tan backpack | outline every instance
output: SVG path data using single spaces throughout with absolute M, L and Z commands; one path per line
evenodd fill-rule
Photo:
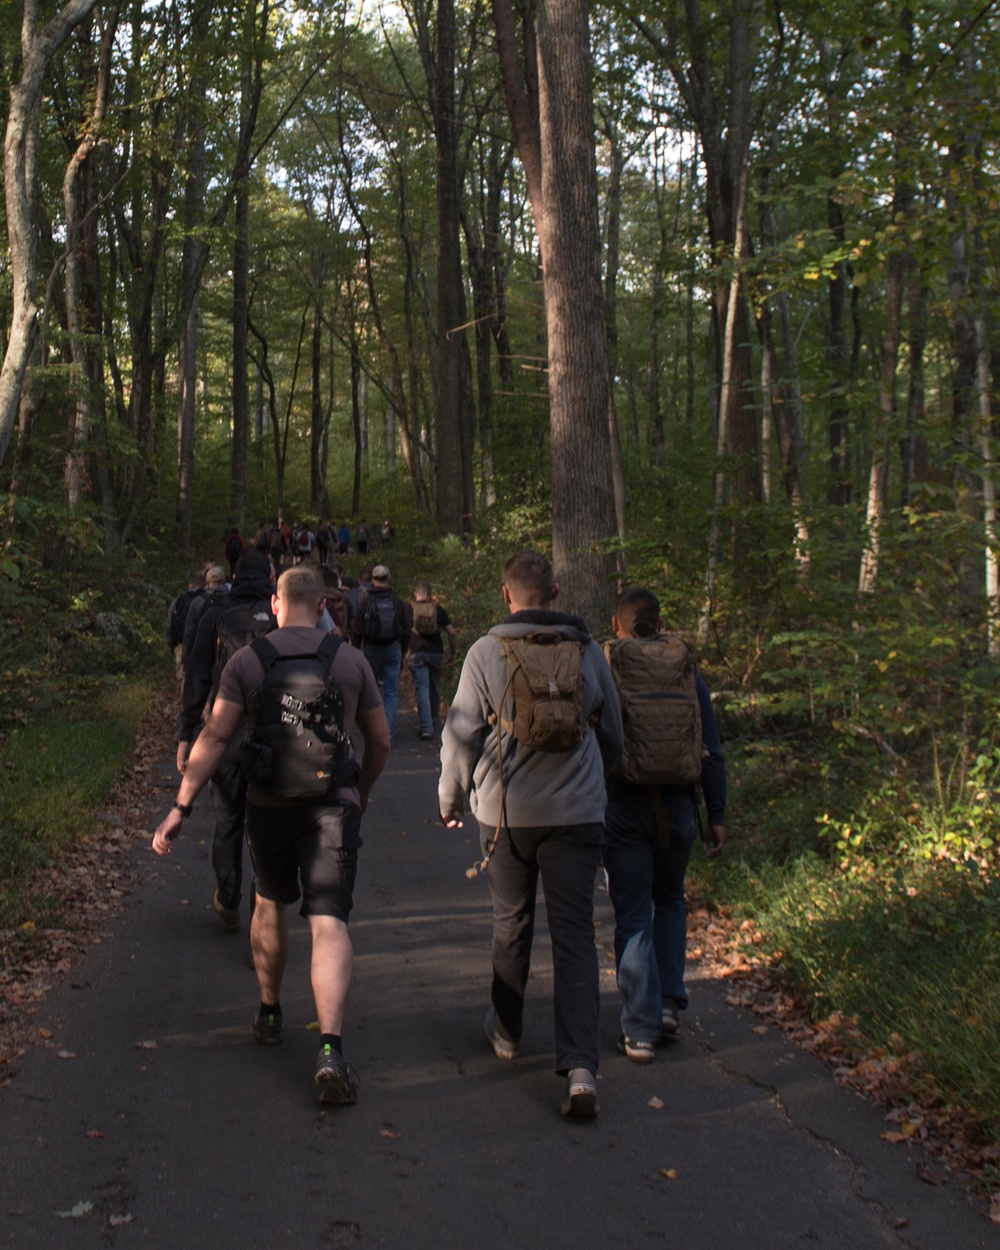
M 414 601 L 411 604 L 413 627 L 416 633 L 423 637 L 436 637 L 440 632 L 437 616 L 437 604 L 434 600 Z
M 690 646 L 677 635 L 664 634 L 649 638 L 630 638 L 608 643 L 605 650 L 620 698 L 624 733 L 624 750 L 615 771 L 628 783 L 649 786 L 690 784 L 699 781 L 704 753 L 700 707 L 696 684 L 695 656 Z
M 566 638 L 557 630 L 541 630 L 518 638 L 502 638 L 501 648 L 508 665 L 508 678 L 495 719 L 524 746 L 544 752 L 570 751 L 582 741 L 586 727 L 583 716 L 583 680 L 581 663 L 584 643 Z M 507 695 L 511 695 L 513 719 L 506 718 L 503 712 L 511 710 Z

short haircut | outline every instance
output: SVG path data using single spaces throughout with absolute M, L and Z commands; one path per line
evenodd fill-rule
M 432 597 L 432 588 L 429 582 L 425 580 L 420 580 L 415 583 L 414 588 L 414 595 L 423 594 L 429 599 Z
M 552 593 L 555 583 L 552 567 L 548 559 L 536 552 L 526 551 L 518 551 L 508 561 L 504 570 L 504 583 L 518 602 L 546 608 L 552 599 Z
M 220 565 L 212 565 L 206 571 L 205 578 L 206 584 L 225 584 L 226 580 L 226 572 Z
M 285 570 L 278 579 L 277 592 L 288 604 L 303 606 L 314 606 L 325 598 L 325 587 L 318 567 L 314 565 L 302 564 Z
M 636 637 L 653 636 L 658 632 L 660 611 L 658 597 L 646 587 L 635 586 L 627 589 L 620 595 L 617 602 L 616 611 L 619 627 Z

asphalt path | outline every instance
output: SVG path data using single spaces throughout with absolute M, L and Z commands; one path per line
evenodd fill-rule
M 778 1250 L 785 1247 L 917 1247 L 928 1250 L 1000 1246 L 999 1234 L 957 1184 L 930 1185 L 918 1178 L 919 1148 L 889 1145 L 881 1112 L 834 1084 L 826 1067 L 750 1015 L 725 1003 L 725 987 L 691 973 L 692 1002 L 678 1041 L 648 1066 L 633 1065 L 616 1052 L 618 1002 L 609 956 L 613 922 L 606 894 L 596 891 L 602 971 L 600 1117 L 593 1123 L 568 1122 L 558 1113 L 564 1082 L 553 1074 L 550 950 L 541 901 L 521 1058 L 505 1064 L 490 1051 L 482 1032 L 488 992 L 490 916 L 487 884 L 464 875 L 477 856 L 473 830 L 446 831 L 436 822 L 436 749 L 417 740 L 415 717 L 402 714 L 392 757 L 367 813 L 352 928 L 357 960 L 343 1044 L 362 1081 L 356 1107 L 319 1108 L 312 1076 L 318 1041 L 308 980 L 309 937 L 304 920 L 291 917 L 291 956 L 284 990 L 285 1038 L 281 1047 L 256 1046 L 249 1029 L 257 999 L 246 934 L 224 935 L 211 908 L 211 804 L 202 794 L 171 859 L 158 859 L 138 837 L 132 855 L 140 881 L 127 906 L 66 984 L 51 995 L 37 1018 L 53 1036 L 30 1053 L 0 1102 L 0 1244 L 19 1250 L 109 1246 L 338 1249 L 505 1250 L 680 1246 L 688 1250 Z M 161 760 L 150 795 L 150 832 L 174 793 L 173 760 Z

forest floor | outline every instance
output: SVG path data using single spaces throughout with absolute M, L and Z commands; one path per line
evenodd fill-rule
M 148 836 L 151 809 L 162 812 L 177 780 L 171 766 L 173 754 L 174 692 L 170 690 L 153 704 L 136 746 L 129 775 L 121 780 L 107 809 L 95 814 L 93 831 L 81 838 L 78 847 L 38 874 L 34 887 L 39 896 L 61 900 L 66 927 L 31 926 L 3 934 L 3 957 L 0 969 L 0 1088 L 13 1085 L 32 1048 L 54 1049 L 58 1058 L 75 1059 L 47 1021 L 47 1000 L 54 991 L 76 984 L 84 959 L 94 957 L 94 948 L 117 942 L 118 913 L 132 905 L 147 886 L 136 866 L 136 841 Z M 999 1160 L 968 1137 L 961 1111 L 936 1104 L 911 1085 L 906 1059 L 865 1050 L 849 1020 L 813 1022 L 777 970 L 758 954 L 761 940 L 751 924 L 723 914 L 706 901 L 693 900 L 690 921 L 690 952 L 697 979 L 720 986 L 725 1005 L 749 1016 L 749 1034 L 763 1039 L 776 1030 L 828 1064 L 831 1080 L 866 1095 L 886 1114 L 880 1136 L 904 1153 L 919 1180 L 935 1188 L 953 1180 L 982 1192 L 984 1175 L 990 1176 Z M 710 1011 L 698 1026 L 703 1038 L 714 1037 L 719 1023 Z M 414 770 L 406 749 L 399 753 L 400 785 Z M 421 760 L 422 784 L 432 785 L 433 760 Z M 983 1204 L 981 1215 L 1000 1224 L 998 1205 Z M 613 989 L 613 967 L 602 966 L 603 990 Z M 892 1223 L 892 1229 L 906 1229 L 910 1216 L 901 1213 Z M 606 939 L 599 929 L 603 965 L 607 964 Z M 666 1167 L 660 1174 L 670 1180 L 675 1169 Z

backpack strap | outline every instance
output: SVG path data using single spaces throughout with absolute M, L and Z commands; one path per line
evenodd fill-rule
M 263 634 L 251 640 L 249 644 L 261 662 L 266 673 L 280 657 L 279 653 L 272 643 Z
M 334 659 L 344 639 L 331 633 L 327 633 L 316 652 L 317 657 L 325 663 L 328 668 L 332 665 Z

